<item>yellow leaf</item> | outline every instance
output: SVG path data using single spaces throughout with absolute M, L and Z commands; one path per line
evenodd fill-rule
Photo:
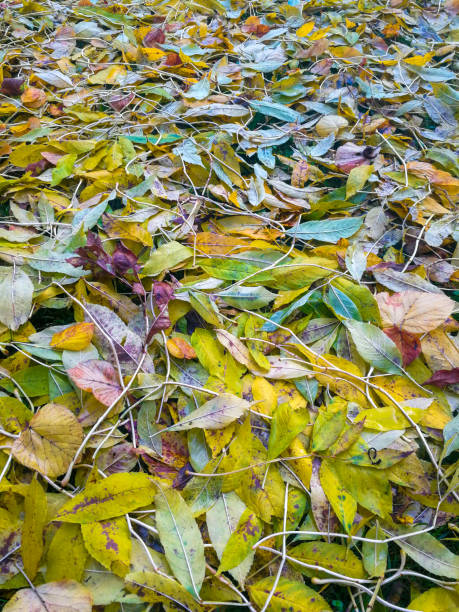
M 192 346 L 188 342 L 182 338 L 178 337 L 174 337 L 167 340 L 166 345 L 168 350 L 170 354 L 179 359 L 192 359 L 196 358 L 196 353 Z
M 349 174 L 346 184 L 346 199 L 348 199 L 354 195 L 361 190 L 373 172 L 373 165 L 367 165 L 363 164 L 352 169 Z
M 54 478 L 65 473 L 83 438 L 83 431 L 80 424 L 72 412 L 65 407 L 58 404 L 47 404 L 34 414 L 27 426 L 15 441 L 12 447 L 12 454 L 18 462 L 47 476 Z
M 62 523 L 58 528 L 49 546 L 46 559 L 46 581 L 65 580 L 72 580 L 81 581 L 88 556 L 84 544 L 79 525 Z
M 333 469 L 333 463 L 324 460 L 321 465 L 319 474 L 322 487 L 334 511 L 347 533 L 351 532 L 355 515 L 357 510 L 357 502 L 342 484 Z
M 454 343 L 442 329 L 437 329 L 431 331 L 421 338 L 421 346 L 424 357 L 429 368 L 434 371 L 441 370 L 450 370 L 459 367 L 459 351 Z
M 46 495 L 38 480 L 34 478 L 29 485 L 24 500 L 24 521 L 22 526 L 21 547 L 21 555 L 24 565 L 24 569 L 26 573 L 31 580 L 35 578 L 39 565 L 43 551 L 43 531 L 47 521 L 47 502 Z
M 331 28 L 331 26 L 330 26 L 319 29 L 310 36 L 310 41 L 315 41 L 324 38 Z
M 379 408 L 374 408 L 361 411 L 354 422 L 358 422 L 365 421 L 364 426 L 367 429 L 373 429 L 379 431 L 392 431 L 392 430 L 408 428 L 412 426 L 409 420 L 405 417 L 401 411 L 393 406 L 386 406 Z M 420 408 L 404 407 L 405 411 L 415 423 L 421 421 L 425 411 Z
M 305 37 L 309 35 L 312 31 L 315 25 L 314 21 L 304 23 L 296 32 L 296 35 L 301 38 L 301 37 Z
M 142 47 L 141 50 L 142 52 L 149 61 L 156 61 L 163 58 L 166 54 L 165 52 L 160 49 L 156 48 L 150 48 Z
M 271 416 L 275 408 L 277 407 L 278 399 L 277 393 L 274 386 L 264 378 L 260 377 L 256 377 L 253 382 L 252 387 L 252 394 L 254 402 L 253 408 L 258 412 Z
M 411 57 L 407 58 L 406 57 L 403 61 L 408 64 L 413 65 L 419 66 L 423 66 L 427 63 L 433 58 L 435 54 L 431 52 L 432 53 L 427 53 L 423 55 L 415 55 Z
M 122 576 L 126 575 L 129 571 L 131 552 L 131 539 L 128 525 L 125 516 L 104 521 L 97 521 L 81 525 L 82 534 L 86 548 L 92 557 L 109 570 L 117 575 Z
M 459 609 L 459 593 L 439 587 L 434 587 L 424 592 L 413 600 L 408 607 L 409 610 L 415 610 L 419 612 L 454 612 Z
M 88 347 L 92 339 L 94 331 L 94 323 L 82 322 L 71 326 L 61 331 L 54 334 L 49 345 L 54 348 L 73 351 L 83 350 Z

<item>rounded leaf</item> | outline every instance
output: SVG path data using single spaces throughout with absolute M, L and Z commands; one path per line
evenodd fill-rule
M 50 403 L 44 406 L 30 419 L 25 428 L 14 442 L 12 449 L 13 456 L 18 462 L 47 476 L 54 478 L 66 472 L 83 439 L 83 429 L 74 414 L 64 406 Z

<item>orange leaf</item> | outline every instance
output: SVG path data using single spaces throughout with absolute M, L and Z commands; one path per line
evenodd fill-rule
M 197 357 L 196 353 L 193 347 L 187 342 L 183 339 L 179 337 L 167 339 L 167 348 L 170 354 L 179 359 L 192 359 Z
M 107 406 L 115 403 L 120 395 L 122 390 L 115 371 L 112 365 L 106 361 L 98 360 L 87 360 L 68 370 L 68 374 L 77 387 L 85 391 L 92 392 L 94 396 L 98 401 Z
M 291 184 L 295 187 L 300 187 L 300 188 L 304 187 L 309 175 L 309 165 L 305 160 L 301 160 L 296 163 L 293 169 L 291 179 Z
M 449 193 L 452 195 L 459 193 L 459 179 L 454 177 L 448 172 L 437 169 L 436 167 L 429 163 L 413 161 L 406 164 L 408 170 L 417 176 L 428 179 L 433 185 L 437 185 L 444 188 Z
M 44 105 L 47 100 L 46 93 L 42 90 L 34 87 L 30 87 L 22 94 L 21 99 L 22 103 L 26 106 L 32 109 L 37 109 Z
M 94 331 L 94 323 L 82 322 L 71 326 L 61 331 L 54 334 L 50 343 L 50 346 L 59 349 L 63 349 L 73 351 L 83 350 L 88 347 L 92 339 Z

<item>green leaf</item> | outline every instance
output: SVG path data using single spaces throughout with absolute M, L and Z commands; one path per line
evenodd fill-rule
M 210 540 L 219 559 L 221 559 L 227 544 L 230 538 L 237 528 L 240 519 L 247 507 L 235 492 L 223 493 L 211 509 L 206 513 L 206 519 Z M 242 587 L 252 564 L 254 556 L 254 551 L 251 551 L 239 565 L 229 570 L 229 572 L 237 581 Z
M 336 243 L 342 238 L 347 238 L 351 236 L 359 230 L 363 222 L 364 217 L 345 217 L 347 218 L 318 221 L 309 221 L 301 224 L 293 229 L 288 230 L 286 234 L 305 241 L 312 240 L 317 240 L 323 242 Z
M 331 285 L 328 290 L 325 300 L 325 302 L 339 319 L 350 319 L 361 320 L 360 312 L 356 305 L 347 295 L 332 285 Z
M 68 154 L 59 159 L 55 167 L 52 172 L 52 179 L 51 186 L 55 186 L 59 184 L 66 178 L 71 175 L 73 171 L 74 165 L 77 159 L 77 154 Z
M 403 372 L 402 367 L 402 357 L 397 347 L 391 339 L 380 329 L 369 323 L 352 320 L 347 320 L 343 322 L 349 331 L 356 346 L 358 352 L 365 361 L 375 368 L 382 371 L 393 374 L 399 374 Z
M 13 267 L 0 269 L 0 322 L 10 329 L 16 331 L 22 324 L 26 322 L 31 312 L 32 304 L 32 299 L 34 287 L 28 275 L 18 265 Z
M 285 105 L 266 101 L 250 100 L 249 103 L 254 110 L 262 114 L 287 122 L 298 122 L 301 118 L 301 114 Z
M 337 439 L 344 427 L 346 421 L 347 403 L 337 400 L 335 402 L 320 410 L 314 423 L 312 437 L 312 452 L 318 452 L 327 449 Z
M 261 538 L 263 527 L 262 521 L 256 515 L 252 510 L 246 509 L 241 516 L 235 531 L 231 534 L 223 551 L 218 569 L 218 573 L 232 569 L 242 563 L 251 554 L 253 545 Z
M 274 593 L 269 602 L 269 610 L 273 612 L 284 612 L 287 610 L 290 612 L 331 612 L 331 609 L 323 597 L 316 591 L 301 582 L 289 579 L 281 576 L 276 585 L 275 580 L 275 576 L 270 576 L 259 581 L 252 585 L 248 588 L 251 599 L 260 610 L 263 607 L 274 587 Z
M 237 285 L 215 294 L 230 306 L 252 310 L 258 309 L 268 305 L 270 303 L 276 298 L 276 294 L 269 291 L 263 287 L 248 287 Z
M 116 473 L 102 480 L 90 484 L 80 493 L 76 495 L 62 506 L 56 516 L 55 520 L 72 523 L 90 523 L 94 521 L 116 517 L 141 507 L 149 505 L 153 500 L 157 491 L 152 478 L 143 473 Z
M 273 414 L 273 418 L 271 424 L 271 431 L 268 444 L 268 458 L 272 459 L 278 456 L 288 447 L 291 442 L 300 432 L 304 430 L 310 419 L 309 414 L 306 410 L 293 410 L 288 402 L 279 405 Z
M 401 539 L 396 540 L 396 543 L 405 551 L 407 555 L 417 563 L 425 570 L 433 574 L 457 580 L 459 580 L 459 556 L 453 553 L 430 533 L 422 533 L 422 534 L 411 536 Z M 395 532 L 395 535 L 401 535 L 411 533 L 414 531 L 400 529 Z
M 156 523 L 161 543 L 164 548 L 166 558 L 175 576 L 190 594 L 198 599 L 205 572 L 205 566 L 204 547 L 201 534 L 189 508 L 178 491 L 171 489 L 161 489 L 155 498 L 156 512 Z
M 143 275 L 148 276 L 156 276 L 167 269 L 169 270 L 174 267 L 190 258 L 193 254 L 193 250 L 186 246 L 176 241 L 171 241 L 161 245 L 158 249 L 153 250 L 149 258 L 145 264 L 142 271 Z
M 383 577 L 386 571 L 388 552 L 388 544 L 364 541 L 362 545 L 362 553 L 363 563 L 366 570 L 370 577 Z M 380 527 L 376 526 L 369 529 L 365 535 L 366 538 L 376 540 L 381 539 L 385 539 L 384 534 Z

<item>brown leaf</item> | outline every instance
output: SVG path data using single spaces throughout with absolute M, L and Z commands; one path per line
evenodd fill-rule
M 390 295 L 386 292 L 382 292 L 376 295 L 382 321 L 384 327 L 395 326 L 409 333 L 416 334 L 425 333 L 434 330 L 449 317 L 453 310 L 455 305 L 454 301 L 442 294 L 433 294 L 425 292 L 408 290 Z

